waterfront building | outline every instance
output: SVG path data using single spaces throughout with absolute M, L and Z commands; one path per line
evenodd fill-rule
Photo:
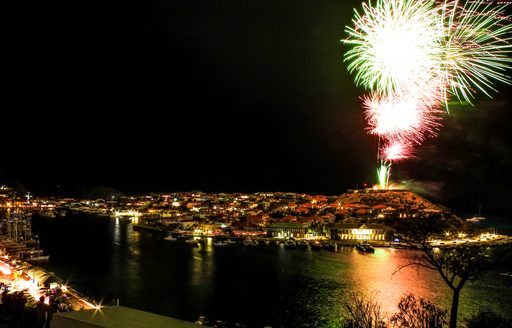
M 230 227 L 232 232 L 235 236 L 257 236 L 266 235 L 267 233 L 265 229 L 253 223 L 246 220 L 242 221 L 237 221 L 232 223 Z
M 278 222 L 269 224 L 267 229 L 269 234 L 273 237 L 284 238 L 292 237 L 293 238 L 305 238 L 307 225 L 299 222 Z
M 195 226 L 194 230 L 194 234 L 197 235 L 209 236 L 218 235 L 224 235 L 225 231 L 226 225 L 221 223 L 200 223 Z
M 383 224 L 371 223 L 362 224 L 358 223 L 337 223 L 331 227 L 331 239 L 352 240 L 356 241 L 359 240 L 367 240 L 382 241 L 391 240 L 393 236 L 393 229 Z

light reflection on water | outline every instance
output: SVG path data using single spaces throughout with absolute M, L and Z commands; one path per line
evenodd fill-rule
M 205 243 L 199 245 L 193 249 L 192 276 L 192 285 L 197 286 L 206 285 L 210 281 L 215 278 L 214 270 L 215 260 L 213 256 L 213 249 L 211 239 Z
M 350 269 L 350 275 L 360 290 L 367 290 L 376 293 L 376 298 L 382 302 L 382 309 L 386 312 L 391 313 L 396 312 L 398 302 L 402 296 L 411 293 L 429 299 L 437 299 L 447 290 L 439 287 L 443 285 L 441 278 L 437 277 L 438 273 L 415 267 L 407 267 L 398 271 L 399 266 L 407 263 L 407 259 L 412 255 L 411 251 L 398 250 L 391 248 L 376 248 L 375 254 L 360 254 L 355 249 L 350 252 L 350 261 L 352 265 Z
M 38 222 L 42 246 L 51 254 L 51 261 L 45 267 L 68 281 L 79 290 L 97 299 L 110 300 L 116 298 L 124 305 L 193 321 L 200 315 L 229 322 L 242 322 L 251 327 L 273 326 L 296 327 L 326 327 L 339 325 L 343 300 L 352 292 L 374 292 L 385 312 L 394 312 L 400 298 L 407 293 L 438 300 L 438 304 L 448 307 L 451 299 L 449 290 L 436 272 L 409 267 L 394 274 L 398 266 L 407 262 L 414 252 L 389 248 L 377 248 L 374 254 L 362 254 L 352 248 L 343 247 L 336 253 L 325 251 L 309 251 L 279 247 L 262 247 L 224 246 L 216 249 L 210 241 L 194 247 L 183 242 L 166 241 L 160 236 L 134 231 L 128 220 L 86 218 L 88 219 L 60 220 Z M 460 307 L 462 315 L 466 316 L 480 309 L 491 309 L 507 315 L 512 303 L 507 295 L 512 294 L 512 279 L 492 272 L 481 281 L 470 283 L 463 289 Z M 74 248 L 61 247 L 61 240 L 64 233 L 69 236 Z M 501 271 L 512 271 L 509 266 Z

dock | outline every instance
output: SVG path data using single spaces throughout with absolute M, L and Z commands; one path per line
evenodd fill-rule
M 133 230 L 144 230 L 152 232 L 158 232 L 162 233 L 166 231 L 164 228 L 157 227 L 152 225 L 142 224 L 133 224 Z

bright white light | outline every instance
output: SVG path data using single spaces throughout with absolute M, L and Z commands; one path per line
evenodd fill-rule
M 350 61 L 348 68 L 356 73 L 356 83 L 364 85 L 370 89 L 388 92 L 416 88 L 424 83 L 425 78 L 430 78 L 438 65 L 438 58 L 442 51 L 439 42 L 443 32 L 437 15 L 433 15 L 434 1 L 398 0 L 382 0 L 367 4 L 363 4 L 363 14 L 356 13 L 354 21 L 355 27 L 346 29 L 350 37 L 344 42 L 355 46 L 345 54 L 345 60 Z

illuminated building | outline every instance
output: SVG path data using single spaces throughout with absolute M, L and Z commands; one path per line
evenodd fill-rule
M 331 237 L 338 239 L 345 240 L 380 240 L 384 241 L 387 240 L 391 240 L 393 235 L 393 229 L 387 226 L 382 224 L 370 223 L 363 224 L 357 223 L 339 223 L 334 225 L 331 229 Z
M 269 224 L 268 228 L 268 232 L 272 237 L 289 238 L 287 237 L 298 238 L 304 238 L 306 234 L 306 225 L 296 222 L 279 222 L 277 223 L 273 223 Z

